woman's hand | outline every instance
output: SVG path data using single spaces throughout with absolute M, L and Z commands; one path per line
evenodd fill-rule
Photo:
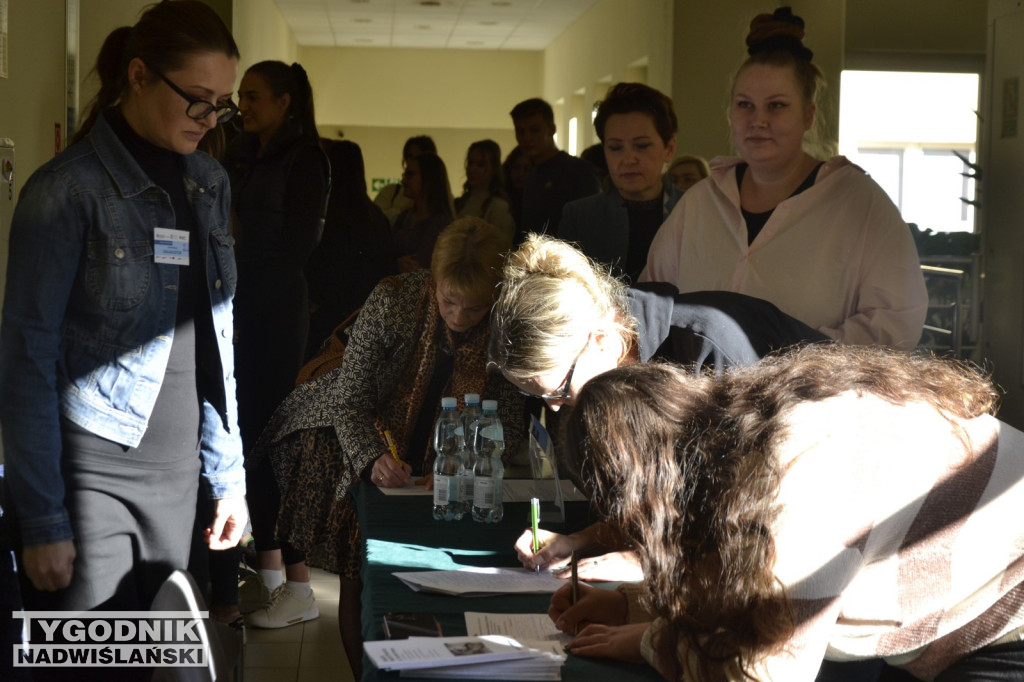
M 641 649 L 642 638 L 651 623 L 635 623 L 621 626 L 611 626 L 596 624 L 587 626 L 565 648 L 575 655 L 583 656 L 609 658 L 638 662 L 642 662 Z
M 593 588 L 582 584 L 578 586 L 578 599 L 576 604 L 572 605 L 572 584 L 567 584 L 554 593 L 547 613 L 558 629 L 569 634 L 575 634 L 591 624 L 614 625 L 622 625 L 626 623 L 628 606 L 625 595 L 616 590 Z
M 35 588 L 41 591 L 54 591 L 65 588 L 70 584 L 73 574 L 73 563 L 76 556 L 76 552 L 72 539 L 59 542 L 41 545 L 25 547 L 22 552 L 22 563 L 26 574 Z
M 571 537 L 541 529 L 538 530 L 537 537 L 540 548 L 536 554 L 532 550 L 533 537 L 532 529 L 526 529 L 515 543 L 515 549 L 520 562 L 528 569 L 533 569 L 538 566 L 543 569 L 551 565 L 566 561 L 570 558 L 572 551 L 576 548 Z M 567 575 L 559 575 L 559 577 L 567 577 Z
M 387 453 L 377 458 L 373 465 L 371 472 L 372 482 L 380 487 L 403 487 L 411 483 L 411 467 L 405 463 L 399 463 L 391 454 Z
M 244 497 L 228 497 L 215 500 L 214 518 L 210 526 L 205 529 L 206 541 L 211 550 L 223 550 L 235 547 L 240 540 L 248 518 L 248 511 Z
M 640 582 L 645 578 L 637 556 L 633 551 L 620 551 L 577 560 L 577 573 L 579 579 L 594 582 L 604 581 L 611 582 Z M 568 579 L 571 574 L 571 567 L 563 566 L 552 572 L 559 578 Z
M 415 485 L 420 486 L 422 485 L 426 491 L 432 491 L 434 486 L 434 481 L 433 472 L 426 475 L 415 480 Z

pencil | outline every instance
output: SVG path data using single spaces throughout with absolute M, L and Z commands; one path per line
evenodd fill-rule
M 540 503 L 538 498 L 535 497 L 530 499 L 531 505 L 531 516 L 532 538 L 532 549 L 535 555 L 540 549 L 538 538 L 539 522 L 539 513 Z M 535 572 L 539 572 L 540 568 L 539 564 L 535 566 Z
M 393 458 L 396 462 L 400 465 L 404 464 L 400 458 L 398 454 L 397 448 L 394 442 L 389 430 L 384 429 L 383 433 L 388 447 Z

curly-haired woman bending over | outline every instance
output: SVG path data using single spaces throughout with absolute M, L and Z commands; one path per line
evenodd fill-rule
M 586 589 L 573 607 L 564 588 L 553 597 L 550 615 L 564 631 L 580 630 L 570 647 L 574 654 L 646 659 L 672 680 L 813 680 L 823 660 L 857 660 L 879 657 L 923 680 L 1012 680 L 1024 676 L 1024 525 L 1017 521 L 1024 501 L 1024 435 L 992 416 L 995 394 L 988 381 L 966 367 L 934 359 L 865 348 L 815 345 L 713 377 L 665 364 L 632 364 L 591 379 L 581 391 L 569 427 L 569 449 L 604 514 L 633 540 L 644 570 L 645 583 L 612 591 Z

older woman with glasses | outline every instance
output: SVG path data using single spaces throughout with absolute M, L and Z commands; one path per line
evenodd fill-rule
M 232 309 L 236 272 L 229 223 L 229 182 L 220 164 L 196 148 L 205 135 L 236 112 L 231 100 L 239 54 L 228 28 L 205 3 L 183 0 L 154 4 L 133 27 L 118 27 L 104 42 L 97 61 L 101 92 L 71 146 L 31 175 L 21 192 L 12 224 L 0 351 L 0 408 L 10 497 L 4 510 L 13 517 L 24 604 L 28 610 L 145 610 L 168 574 L 187 563 L 199 480 L 214 507 L 204 537 L 213 549 L 236 545 L 246 521 L 242 444 L 237 426 L 232 338 Z M 74 680 L 93 679 L 79 666 L 48 671 Z M 97 679 L 120 679 L 116 669 L 103 668 Z
M 499 374 L 486 371 L 489 332 L 488 317 L 501 273 L 502 254 L 511 246 L 495 227 L 475 217 L 463 217 L 444 229 L 436 241 L 430 268 L 383 279 L 371 293 L 350 330 L 341 366 L 297 387 L 278 408 L 253 453 L 256 469 L 273 468 L 280 486 L 282 503 L 277 526 L 281 539 L 306 552 L 309 564 L 340 574 L 338 611 L 342 640 L 354 677 L 360 680 L 363 657 L 360 606 L 363 541 L 349 489 L 361 481 L 383 488 L 403 487 L 414 478 L 431 476 L 434 453 L 431 436 L 442 396 L 475 393 L 498 400 L 509 453 L 524 444 L 523 401 Z M 393 442 L 397 459 L 387 444 Z
M 823 341 L 827 337 L 788 316 L 768 302 L 735 293 L 714 291 L 680 294 L 669 284 L 651 284 L 629 287 L 571 245 L 545 235 L 531 235 L 506 261 L 502 288 L 492 312 L 489 358 L 502 374 L 523 393 L 543 399 L 552 411 L 574 403 L 576 394 L 591 378 L 616 367 L 658 358 L 691 365 L 696 373 L 705 368 L 719 373 L 731 366 L 752 364 L 771 351 L 805 341 Z M 531 532 L 524 533 L 516 545 L 521 561 L 528 567 L 562 564 L 574 550 L 597 553 L 620 545 L 611 527 L 600 524 L 569 536 L 541 531 L 542 549 L 533 554 Z M 628 556 L 609 555 L 580 562 L 581 578 L 619 580 L 637 575 Z

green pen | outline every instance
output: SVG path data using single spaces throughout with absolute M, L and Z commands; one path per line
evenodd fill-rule
M 538 498 L 535 497 L 530 499 L 531 511 L 532 543 L 532 548 L 535 555 L 540 549 L 538 538 L 540 507 L 540 503 Z M 535 568 L 535 572 L 540 572 L 540 567 L 538 564 Z

